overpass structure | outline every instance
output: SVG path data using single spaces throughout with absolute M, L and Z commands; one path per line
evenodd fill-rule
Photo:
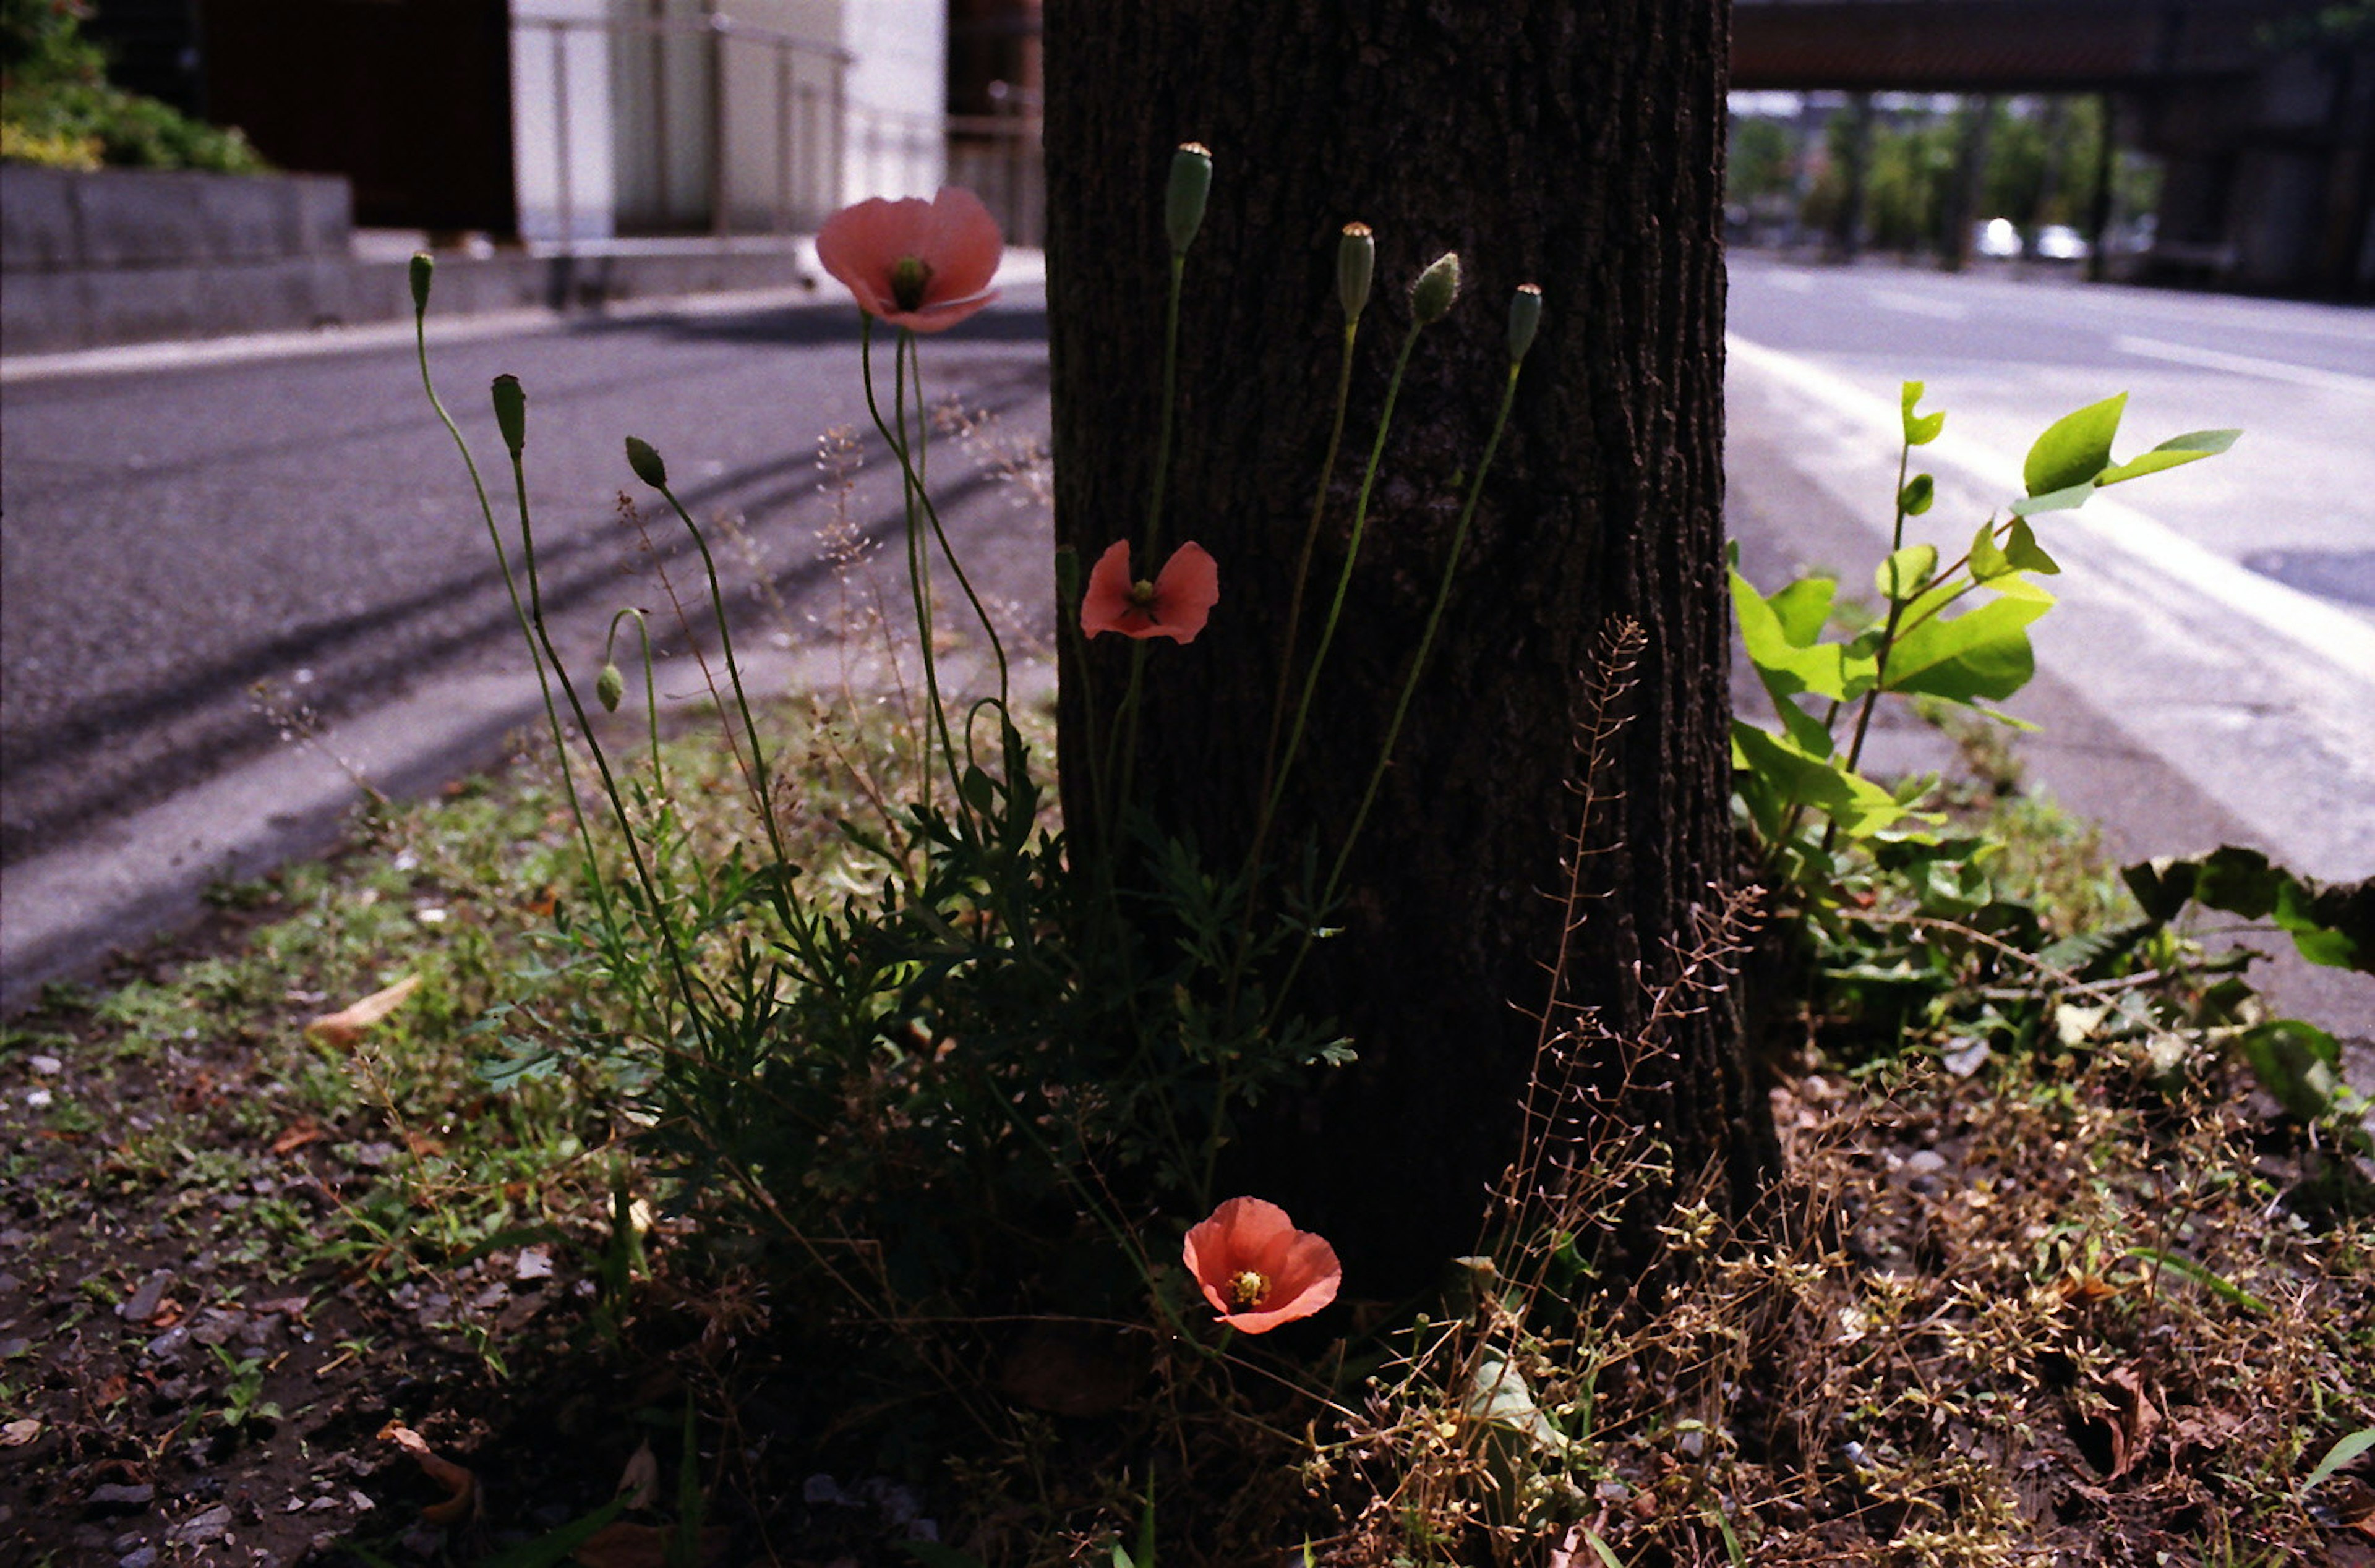
M 2202 276 L 2245 288 L 2375 298 L 2375 5 L 2310 0 L 1734 0 L 1731 86 L 1737 89 L 2104 93 L 2113 107 L 2121 142 L 2162 159 L 2165 176 L 2151 265 L 2156 272 Z

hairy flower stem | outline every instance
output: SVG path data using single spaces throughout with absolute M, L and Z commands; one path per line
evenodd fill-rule
M 1374 485 L 1409 361 L 1424 323 L 1414 324 L 1400 349 L 1388 382 L 1385 401 L 1358 494 L 1352 530 L 1329 610 L 1304 683 L 1285 749 L 1262 807 L 1262 819 L 1273 818 L 1300 750 L 1321 670 L 1337 631 L 1365 534 Z
M 1294 573 L 1281 646 L 1278 679 L 1266 740 L 1259 792 L 1263 804 L 1248 852 L 1246 873 L 1248 888 L 1246 925 L 1250 927 L 1255 885 L 1273 816 L 1272 786 L 1276 777 L 1278 748 L 1287 705 L 1303 601 L 1308 583 L 1309 570 L 1346 419 L 1358 327 L 1358 317 L 1346 322 L 1329 435 L 1310 514 Z
M 1472 479 L 1445 559 L 1436 595 L 1389 722 L 1382 747 L 1319 901 L 1322 910 L 1332 904 L 1341 890 L 1343 877 L 1388 768 L 1450 596 L 1454 576 L 1486 477 L 1497 454 L 1512 409 L 1520 365 L 1509 363 L 1504 391 L 1483 454 Z
M 1176 419 L 1178 325 L 1186 258 L 1185 250 L 1174 250 L 1170 261 L 1156 454 L 1145 528 L 1143 566 L 1152 574 L 1160 545 Z M 1133 791 L 1147 643 L 1133 639 L 1128 681 L 1117 713 L 1103 774 L 1118 780 L 1115 799 L 1099 801 L 1098 826 L 1101 856 L 1109 866 L 1117 849 L 1117 816 L 1127 808 Z
M 928 427 L 916 333 L 902 328 L 897 348 L 906 354 L 909 374 L 915 386 L 918 419 L 913 471 L 909 477 L 932 534 L 986 635 L 998 671 L 998 705 L 1002 711 L 1010 705 L 1010 680 L 1009 660 L 993 619 L 975 587 L 947 534 L 926 482 L 926 464 L 928 453 Z M 905 472 L 906 452 L 898 452 Z
M 750 754 L 746 764 L 739 747 L 728 737 L 738 765 L 747 767 L 746 780 L 756 796 L 762 827 L 777 867 L 787 867 L 790 859 L 777 823 L 767 761 L 756 725 L 748 703 L 746 689 L 735 654 L 723 595 L 710 548 L 693 518 L 667 485 L 656 487 L 679 519 L 695 544 L 703 560 L 722 654 Z
M 591 829 L 574 784 L 572 766 L 548 668 L 510 564 L 507 550 L 480 474 L 467 444 L 433 387 L 425 353 L 425 297 L 416 304 L 416 358 L 427 400 L 455 445 L 469 475 L 506 591 L 538 678 L 561 784 L 578 836 L 589 882 L 603 932 L 614 935 L 620 930 L 607 881 L 600 874 L 598 857 Z M 624 964 L 613 967 L 634 996 L 639 1011 L 645 997 L 639 965 Z
M 613 664 L 612 654 L 617 631 L 621 621 L 632 621 L 640 639 L 642 669 L 646 691 L 646 707 L 651 760 L 655 790 L 664 796 L 667 788 L 661 748 L 657 713 L 654 654 L 646 618 L 642 610 L 632 606 L 621 608 L 614 614 L 606 638 L 605 665 Z
M 880 410 L 871 371 L 872 315 L 861 316 L 861 371 L 867 404 L 879 433 L 902 463 L 905 544 L 911 600 L 916 621 L 930 714 L 921 746 L 924 754 L 918 770 L 922 808 L 928 813 L 931 804 L 930 735 L 936 728 L 959 810 L 964 808 L 963 792 L 939 689 L 930 604 L 928 555 L 922 546 L 919 501 L 920 478 L 910 456 L 906 434 L 904 356 L 894 349 L 894 406 L 892 419 L 887 422 Z
M 656 926 L 687 1014 L 707 1055 L 713 1047 L 710 1021 L 674 925 L 666 916 L 667 902 L 629 816 L 624 799 L 574 687 L 552 643 L 541 604 L 540 582 L 522 457 L 516 449 L 512 455 L 525 570 L 529 588 L 528 614 L 535 640 L 550 667 L 587 747 L 644 892 L 651 923 Z

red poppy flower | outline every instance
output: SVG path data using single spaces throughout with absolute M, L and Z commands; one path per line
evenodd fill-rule
M 1101 556 L 1093 570 L 1081 604 L 1081 623 L 1084 635 L 1093 637 L 1109 631 L 1140 639 L 1164 635 L 1185 644 L 1201 632 L 1218 598 L 1217 565 L 1211 554 L 1195 542 L 1182 543 L 1152 582 L 1130 580 L 1130 549 L 1127 541 L 1117 541 Z
M 1247 1196 L 1223 1202 L 1209 1219 L 1189 1230 L 1184 1241 L 1184 1260 L 1223 1322 L 1247 1333 L 1260 1333 L 1282 1323 L 1312 1315 L 1335 1299 L 1342 1271 L 1330 1244 L 1318 1234 L 1295 1230 L 1286 1213 L 1276 1205 Z
M 919 332 L 937 332 L 966 318 L 998 297 L 987 289 L 1003 252 L 998 224 L 974 193 L 959 187 L 942 187 L 933 200 L 872 198 L 846 207 L 826 219 L 816 239 L 819 264 L 850 290 L 861 310 L 889 324 Z

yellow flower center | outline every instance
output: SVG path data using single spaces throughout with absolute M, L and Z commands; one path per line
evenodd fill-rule
M 1138 580 L 1130 588 L 1130 598 L 1135 605 L 1142 607 L 1151 605 L 1155 595 L 1155 585 L 1151 580 Z
M 1267 1277 L 1256 1271 L 1245 1270 L 1234 1275 L 1229 1282 L 1229 1296 L 1234 1305 L 1240 1309 L 1256 1307 L 1269 1292 L 1271 1284 Z
M 921 257 L 911 255 L 900 258 L 892 266 L 890 279 L 894 301 L 903 312 L 912 312 L 921 305 L 933 270 Z

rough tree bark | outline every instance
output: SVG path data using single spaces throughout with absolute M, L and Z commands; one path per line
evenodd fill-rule
M 1507 1155 L 1559 912 L 1547 900 L 1570 811 L 1571 729 L 1594 640 L 1620 616 L 1648 632 L 1634 720 L 1613 761 L 1618 806 L 1579 957 L 1587 994 L 1620 1031 L 1639 1020 L 1638 962 L 1652 974 L 1732 867 L 1727 809 L 1727 625 L 1721 560 L 1723 271 L 1719 234 L 1728 9 L 1724 0 L 1510 0 L 1460 6 L 1426 0 L 1047 0 L 1046 143 L 1058 536 L 1087 560 L 1140 529 L 1155 454 L 1164 299 L 1162 179 L 1176 143 L 1204 142 L 1218 166 L 1210 215 L 1188 263 L 1166 545 L 1196 538 L 1221 561 L 1222 603 L 1192 647 L 1154 644 L 1137 776 L 1158 818 L 1224 865 L 1249 842 L 1287 596 L 1325 442 L 1341 328 L 1332 283 L 1340 227 L 1357 218 L 1377 231 L 1377 291 L 1365 323 L 1353 412 L 1302 623 L 1305 658 L 1346 544 L 1359 466 L 1409 314 L 1405 287 L 1429 259 L 1455 248 L 1468 265 L 1462 300 L 1414 354 L 1347 613 L 1276 843 L 1316 832 L 1329 855 L 1355 805 L 1433 595 L 1465 479 L 1483 450 L 1505 367 L 1505 311 L 1517 284 L 1540 283 L 1546 311 L 1429 670 L 1351 878 L 1343 937 L 1322 946 L 1301 996 L 1353 1036 L 1360 1063 L 1256 1126 L 1233 1174 L 1330 1235 L 1371 1285 L 1413 1284 L 1472 1244 L 1485 1188 Z M 1713 1163 L 1743 1202 L 1770 1161 L 1770 1123 L 1743 1067 L 1737 1020 L 1720 1004 L 1672 1030 L 1672 1070 L 1634 1094 L 1625 1113 L 1660 1125 L 1684 1173 Z M 1067 817 L 1086 825 L 1081 682 L 1065 689 Z M 1111 700 L 1128 658 L 1112 637 L 1094 648 L 1096 687 Z

